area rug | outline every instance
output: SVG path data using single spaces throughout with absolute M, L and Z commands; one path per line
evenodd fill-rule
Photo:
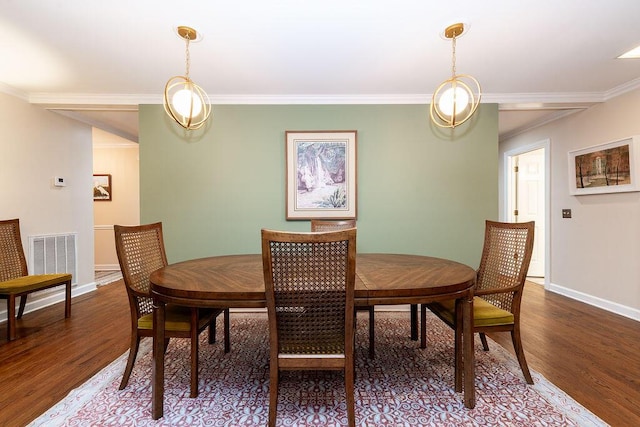
M 418 343 L 409 339 L 410 326 L 408 313 L 379 312 L 376 316 L 376 359 L 368 359 L 367 317 L 358 318 L 355 393 L 357 426 L 606 426 L 603 422 L 536 372 L 531 372 L 536 385 L 527 385 L 516 360 L 492 340 L 489 353 L 481 350 L 480 342 L 476 343 L 476 408 L 468 409 L 463 406 L 462 394 L 454 392 L 453 351 L 453 332 L 435 317 L 428 317 L 428 349 L 421 350 Z M 128 387 L 122 391 L 117 390 L 128 354 L 123 355 L 33 422 L 32 426 L 261 426 L 267 425 L 269 393 L 268 335 L 266 313 L 232 313 L 231 328 L 232 352 L 224 354 L 222 343 L 207 344 L 206 333 L 201 336 L 200 357 L 199 398 L 189 398 L 189 340 L 173 339 L 167 349 L 165 375 L 164 417 L 157 421 L 151 420 L 151 339 L 144 339 Z M 278 403 L 278 426 L 334 426 L 347 425 L 343 374 L 338 372 L 283 372 Z M 222 337 L 222 322 L 218 321 L 218 337 Z

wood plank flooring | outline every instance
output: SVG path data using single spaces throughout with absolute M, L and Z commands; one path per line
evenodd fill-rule
M 23 426 L 34 419 L 128 349 L 129 341 L 129 311 L 124 285 L 120 281 L 100 288 L 95 292 L 75 298 L 72 303 L 72 317 L 64 320 L 64 311 L 62 303 L 27 315 L 18 322 L 17 340 L 6 343 L 6 325 L 0 325 L 0 426 Z M 640 323 L 545 291 L 542 286 L 530 283 L 525 288 L 523 304 L 523 344 L 530 368 L 540 373 L 612 426 L 640 425 Z M 493 338 L 512 352 L 512 347 L 509 334 L 494 334 Z

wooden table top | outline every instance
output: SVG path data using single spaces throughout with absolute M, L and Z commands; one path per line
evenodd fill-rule
M 475 271 L 468 266 L 454 261 L 426 256 L 398 254 L 358 254 L 356 264 L 356 282 L 355 295 L 356 305 L 401 304 L 426 302 L 436 299 L 454 298 L 469 291 L 475 281 Z M 245 308 L 266 306 L 261 254 L 219 256 L 190 260 L 169 265 L 151 274 L 150 278 L 152 293 L 166 302 L 200 306 L 215 306 Z

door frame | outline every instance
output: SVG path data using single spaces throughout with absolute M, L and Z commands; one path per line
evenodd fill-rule
M 512 163 L 512 158 L 522 154 L 540 149 L 544 149 L 544 155 L 545 169 L 544 173 L 545 181 L 544 189 L 545 193 L 544 222 L 545 237 L 544 252 L 544 288 L 549 289 L 550 284 L 551 260 L 550 256 L 551 250 L 551 238 L 550 234 L 551 228 L 550 208 L 551 200 L 551 186 L 550 139 L 545 139 L 529 145 L 514 148 L 504 152 L 503 165 L 503 192 L 505 199 L 503 205 L 503 209 L 502 216 L 503 220 L 509 217 L 509 212 L 510 200 L 512 196 L 510 163 Z

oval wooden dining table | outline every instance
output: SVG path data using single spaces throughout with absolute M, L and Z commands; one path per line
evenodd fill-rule
M 463 324 L 462 342 L 455 342 L 455 388 L 456 392 L 464 391 L 464 403 L 467 408 L 475 408 L 474 361 L 472 324 L 473 302 L 473 286 L 475 282 L 475 271 L 469 266 L 450 260 L 426 256 L 398 254 L 357 254 L 356 266 L 355 306 L 407 304 L 419 304 L 448 299 L 456 299 L 457 317 Z M 164 328 L 165 304 L 175 304 L 193 307 L 240 308 L 262 308 L 266 306 L 264 281 L 261 254 L 219 256 L 190 260 L 169 265 L 151 273 L 150 283 L 154 304 L 154 356 L 152 386 L 152 418 L 157 419 L 163 416 L 164 382 Z

